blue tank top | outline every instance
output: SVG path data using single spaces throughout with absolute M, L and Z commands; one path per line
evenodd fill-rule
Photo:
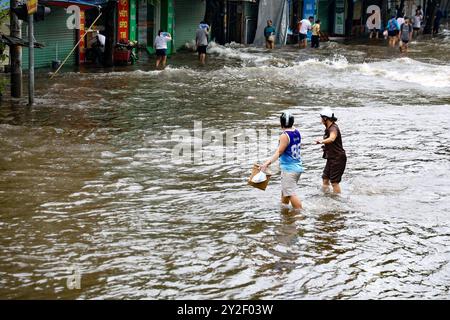
M 295 172 L 300 173 L 305 171 L 303 167 L 300 153 L 301 145 L 301 136 L 299 131 L 296 129 L 293 131 L 285 131 L 282 133 L 287 135 L 289 139 L 289 143 L 287 147 L 279 159 L 281 170 L 289 172 Z

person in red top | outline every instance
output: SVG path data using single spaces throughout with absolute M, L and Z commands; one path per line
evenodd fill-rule
M 341 134 L 339 128 L 336 123 L 337 119 L 330 108 L 326 108 L 321 111 L 320 115 L 322 120 L 322 123 L 325 127 L 325 131 L 323 139 L 316 140 L 316 144 L 323 144 L 323 158 L 328 159 L 322 175 L 323 183 L 323 191 L 326 192 L 329 190 L 329 184 L 331 183 L 334 193 L 340 193 L 341 189 L 339 184 L 341 181 L 342 176 L 345 170 L 347 158 L 345 151 L 343 148 Z

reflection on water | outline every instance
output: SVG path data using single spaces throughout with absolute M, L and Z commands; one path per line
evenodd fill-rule
M 448 298 L 450 274 L 448 241 L 450 237 L 448 173 L 450 169 L 450 150 L 446 142 L 450 137 L 450 76 L 449 39 L 446 34 L 442 37 L 413 43 L 408 57 L 377 43 L 324 43 L 321 49 L 299 51 L 292 46 L 272 51 L 256 48 L 213 46 L 206 67 L 197 65 L 194 53 L 180 53 L 172 58 L 166 71 L 155 71 L 150 63 L 140 63 L 133 72 L 118 68 L 104 73 L 83 71 L 64 73 L 52 82 L 44 72 L 37 76 L 37 105 L 31 109 L 8 101 L 0 107 L 0 231 L 2 235 L 0 261 L 0 296 L 4 298 L 214 298 L 296 299 L 311 298 Z M 301 212 L 280 210 L 280 178 L 276 174 L 265 192 L 246 186 L 251 164 L 267 156 L 253 151 L 244 162 L 174 164 L 170 159 L 175 142 L 170 137 L 176 129 L 193 130 L 193 121 L 202 121 L 203 129 L 278 129 L 277 123 L 280 112 L 287 109 L 294 113 L 304 141 L 302 157 L 306 170 L 300 181 L 298 190 L 304 206 Z M 348 157 L 348 167 L 342 184 L 343 194 L 337 197 L 322 194 L 320 177 L 324 162 L 319 148 L 312 143 L 324 132 L 317 114 L 323 106 L 332 106 L 338 116 Z M 79 274 L 80 289 L 67 287 L 68 279 L 76 279 Z M 259 150 L 254 142 L 250 142 L 249 150 Z

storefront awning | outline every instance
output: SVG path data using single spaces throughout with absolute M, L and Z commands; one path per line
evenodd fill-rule
M 67 0 L 40 0 L 39 3 L 45 5 L 49 6 L 68 7 L 72 5 L 75 5 L 80 7 L 80 9 L 84 10 L 96 8 L 99 8 L 102 4 L 107 3 L 107 0 L 99 0 L 91 1 Z

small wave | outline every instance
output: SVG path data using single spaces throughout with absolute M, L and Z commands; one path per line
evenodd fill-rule
M 188 67 L 175 67 L 168 65 L 165 69 L 161 70 L 144 70 L 140 69 L 131 71 L 114 71 L 103 73 L 89 73 L 69 72 L 59 75 L 65 78 L 90 79 L 119 78 L 142 78 L 157 77 L 162 75 L 177 74 L 189 74 L 193 75 L 197 73 L 196 71 Z M 53 85 L 58 87 L 58 82 Z
M 336 55 L 332 58 L 323 59 L 313 58 L 296 62 L 291 66 L 280 67 L 266 64 L 258 66 L 236 67 L 225 67 L 219 71 L 222 76 L 233 78 L 256 78 L 271 81 L 287 82 L 295 85 L 316 86 L 318 82 L 314 79 L 320 79 L 319 83 L 323 87 L 351 88 L 396 90 L 409 87 L 420 90 L 450 88 L 450 66 L 442 65 L 435 65 L 418 61 L 410 58 L 404 58 L 366 63 L 350 63 L 345 56 Z
M 244 46 L 235 44 L 229 44 L 225 46 L 219 45 L 214 42 L 211 42 L 208 48 L 209 53 L 218 55 L 218 56 L 230 59 L 234 59 L 242 61 L 246 63 L 250 63 L 257 66 L 260 65 L 265 65 L 269 61 L 275 59 L 272 55 L 265 53 L 263 54 L 265 55 L 253 53 L 248 52 L 248 48 Z

